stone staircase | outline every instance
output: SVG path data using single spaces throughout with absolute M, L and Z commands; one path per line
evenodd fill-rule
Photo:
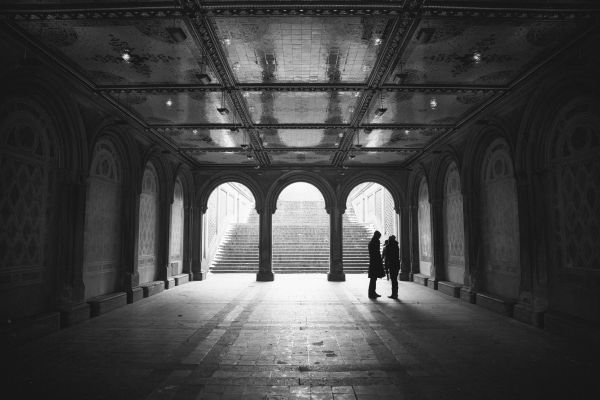
M 329 215 L 325 212 L 323 202 L 307 201 L 279 201 L 277 211 L 273 217 L 273 253 L 272 264 L 274 273 L 325 273 L 329 271 Z M 225 234 L 212 263 L 211 272 L 256 272 L 258 268 L 259 221 L 257 213 L 251 213 L 246 223 L 234 223 Z M 373 229 L 357 221 L 352 209 L 348 209 L 343 217 L 344 251 L 344 273 L 364 273 L 368 268 L 368 242 L 373 234 Z

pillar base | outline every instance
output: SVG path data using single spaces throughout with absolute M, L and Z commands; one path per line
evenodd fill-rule
M 341 282 L 345 281 L 345 274 L 342 272 L 331 272 L 327 274 L 327 279 L 328 281 Z
M 209 273 L 200 271 L 198 272 L 193 272 L 192 275 L 192 280 L 195 281 L 199 281 L 206 280 Z
M 262 281 L 266 282 L 270 281 L 274 281 L 274 274 L 271 272 L 264 272 L 260 271 L 257 273 L 257 277 L 256 280 L 258 281 Z

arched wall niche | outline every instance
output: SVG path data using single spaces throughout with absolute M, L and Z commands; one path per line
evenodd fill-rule
M 480 273 L 484 290 L 492 294 L 512 299 L 518 299 L 521 280 L 519 222 L 517 188 L 510 146 L 504 138 L 496 137 L 487 147 L 483 154 L 481 168 L 475 170 L 479 172 L 480 187 L 481 219 L 481 230 L 482 268 Z
M 362 172 L 354 176 L 349 180 L 344 182 L 338 196 L 338 203 L 341 208 L 345 209 L 348 197 L 355 187 L 363 183 L 370 182 L 374 182 L 384 187 L 391 195 L 394 201 L 394 206 L 396 213 L 399 213 L 402 206 L 406 204 L 406 199 L 404 194 L 398 184 L 397 184 L 385 174 L 376 173 L 365 171 L 367 172 Z
M 541 180 L 543 188 L 536 198 L 537 203 L 545 212 L 545 220 L 539 222 L 546 227 L 547 237 L 546 258 L 548 267 L 549 307 L 552 311 L 570 315 L 596 323 L 600 322 L 600 294 L 591 277 L 600 277 L 600 250 L 598 246 L 600 219 L 600 137 L 600 105 L 597 92 L 581 91 L 579 95 L 566 99 L 561 108 L 555 110 L 556 117 L 547 124 L 546 138 L 538 134 L 538 150 L 535 161 L 539 172 L 543 176 Z
M 0 102 L 0 178 L 1 184 L 0 202 L 2 222 L 0 230 L 0 257 L 2 266 L 0 292 L 0 315 L 5 319 L 25 317 L 51 310 L 56 305 L 58 288 L 67 273 L 57 267 L 56 239 L 60 233 L 57 222 L 62 218 L 59 186 L 66 177 L 60 171 L 77 169 L 76 157 L 65 157 L 65 152 L 78 148 L 81 142 L 75 138 L 68 148 L 64 147 L 72 135 L 68 126 L 63 126 L 60 121 L 67 118 L 56 105 L 49 104 L 55 96 L 50 94 L 45 99 L 38 91 L 31 93 L 26 92 L 15 96 L 5 94 Z
M 87 186 L 85 224 L 84 233 L 84 254 L 83 271 L 84 293 L 86 299 L 119 290 L 123 273 L 121 264 L 122 248 L 122 228 L 121 223 L 123 172 L 121 156 L 112 142 L 107 136 L 97 141 L 93 149 Z
M 159 237 L 158 233 L 159 225 L 159 195 L 160 191 L 158 175 L 153 163 L 150 160 L 146 165 L 142 177 L 139 210 L 138 249 L 138 262 L 137 267 L 140 283 L 150 282 L 158 279 L 158 245 Z
M 463 284 L 465 272 L 465 252 L 463 199 L 460 176 L 460 171 L 455 161 L 451 160 L 447 164 L 446 172 L 443 183 L 443 205 L 444 245 L 444 271 L 443 276 L 448 280 L 455 283 Z
M 430 276 L 432 272 L 433 252 L 433 243 L 431 221 L 431 205 L 429 195 L 429 186 L 426 177 L 422 176 L 418 185 L 417 198 L 417 212 L 418 234 L 418 240 L 419 272 L 425 275 Z
M 325 208 L 329 214 L 335 205 L 335 195 L 333 189 L 329 183 L 319 175 L 313 172 L 295 171 L 291 171 L 278 178 L 270 186 L 266 198 L 266 204 L 272 214 L 276 212 L 277 200 L 282 191 L 288 186 L 294 183 L 303 182 L 311 184 L 317 188 L 321 193 L 325 202 Z
M 195 197 L 198 207 L 205 213 L 208 206 L 208 201 L 211 194 L 216 188 L 222 184 L 231 182 L 241 184 L 247 187 L 251 192 L 255 201 L 255 208 L 258 213 L 264 212 L 264 195 L 257 182 L 249 176 L 243 173 L 232 173 L 228 171 L 219 173 L 215 174 L 202 185 L 197 188 Z
M 172 276 L 182 273 L 183 268 L 184 234 L 185 209 L 184 206 L 184 188 L 180 179 L 176 178 L 173 191 L 173 200 L 171 204 L 171 219 L 169 245 L 169 268 L 168 275 Z

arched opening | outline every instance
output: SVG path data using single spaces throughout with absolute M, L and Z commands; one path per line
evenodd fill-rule
M 177 179 L 174 186 L 173 201 L 171 207 L 171 217 L 169 245 L 169 265 L 167 271 L 167 276 L 173 276 L 181 274 L 183 271 L 183 254 L 184 232 L 184 197 L 183 186 L 180 180 Z
M 398 242 L 400 240 L 399 217 L 395 210 L 394 200 L 388 189 L 376 182 L 365 182 L 356 186 L 349 194 L 346 201 L 346 210 L 342 220 L 343 226 L 343 261 L 345 273 L 360 273 L 367 272 L 369 263 L 368 244 L 376 229 L 381 233 L 381 245 L 383 246 L 385 242 L 393 234 Z
M 420 273 L 427 276 L 431 276 L 432 258 L 432 242 L 431 219 L 431 207 L 429 199 L 429 192 L 426 178 L 424 176 L 420 182 L 418 192 L 418 203 L 417 218 L 418 222 L 419 268 Z
M 449 281 L 460 284 L 464 284 L 465 264 L 463 202 L 461 187 L 460 175 L 456 163 L 452 162 L 447 169 L 444 182 L 444 200 L 443 204 L 444 224 L 444 266 L 443 277 Z
M 210 266 L 210 271 L 214 273 L 233 272 L 257 273 L 258 269 L 259 255 L 258 251 L 259 239 L 259 219 L 256 211 L 255 200 L 251 191 L 244 184 L 229 182 L 220 185 L 213 190 L 208 199 L 206 212 L 202 221 L 202 246 L 203 262 Z
M 107 141 L 102 141 L 95 145 L 89 175 L 87 189 L 84 240 L 84 257 L 83 278 L 86 299 L 119 290 L 119 283 L 121 276 L 121 220 L 122 174 L 118 156 L 112 144 Z
M 508 144 L 501 138 L 491 143 L 485 154 L 481 175 L 482 195 L 482 219 L 483 259 L 482 282 L 485 291 L 508 298 L 514 299 L 518 298 L 520 279 L 520 253 L 516 181 L 514 176 L 512 160 Z
M 277 199 L 277 208 L 272 220 L 272 259 L 273 273 L 282 273 L 311 272 L 325 273 L 329 271 L 330 244 L 329 239 L 329 217 L 325 208 L 325 199 L 319 190 L 311 184 L 303 182 L 298 182 L 289 185 L 280 193 Z
M 159 186 L 157 173 L 152 163 L 148 163 L 145 169 L 142 180 L 142 191 L 140 195 L 139 216 L 138 247 L 138 265 L 139 283 L 145 283 L 154 281 L 159 279 L 159 275 L 157 258 L 158 254 L 158 216 Z

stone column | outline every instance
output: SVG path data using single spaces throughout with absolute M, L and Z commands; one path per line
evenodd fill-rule
M 272 270 L 272 216 L 275 210 L 265 209 L 257 210 L 259 217 L 259 271 L 257 274 L 257 281 L 274 281 L 274 276 Z
M 191 223 L 192 240 L 190 250 L 191 261 L 190 278 L 192 280 L 198 281 L 206 279 L 206 272 L 202 270 L 202 228 L 204 216 L 206 209 L 204 210 L 197 206 L 192 206 L 190 219 Z
M 193 214 L 192 209 L 194 208 L 189 205 L 185 205 L 184 210 L 183 247 L 182 264 L 182 268 L 181 272 L 185 274 L 191 272 L 191 252 L 196 242 L 193 235 L 194 233 L 192 229 L 193 225 Z
M 400 210 L 400 247 L 401 267 L 399 279 L 402 281 L 409 281 L 411 268 L 410 233 L 409 221 L 410 207 L 406 206 L 402 206 Z
M 159 241 L 158 247 L 157 264 L 159 269 L 158 280 L 162 280 L 165 281 L 170 275 L 170 239 L 172 203 L 169 199 L 161 199 L 159 202 L 159 231 L 157 236 Z
M 462 192 L 463 202 L 464 236 L 465 255 L 464 253 L 465 263 L 464 285 L 461 289 L 461 298 L 472 303 L 475 303 L 475 294 L 478 286 L 477 273 L 477 269 L 479 261 L 479 244 L 477 240 L 479 233 L 479 219 L 478 214 L 479 210 L 475 203 L 476 196 L 475 192 Z
M 409 208 L 409 229 L 410 251 L 410 258 L 411 262 L 410 269 L 409 278 L 412 282 L 414 275 L 420 273 L 420 266 L 419 262 L 420 258 L 419 251 L 418 219 L 418 206 L 412 205 L 407 208 Z
M 428 286 L 433 286 L 437 290 L 437 282 L 446 278 L 444 275 L 444 237 L 443 204 L 443 198 L 436 198 L 431 201 L 431 224 L 432 246 L 432 257 L 433 257 L 430 277 L 428 281 Z
M 122 233 L 124 242 L 122 259 L 123 267 L 123 289 L 127 294 L 129 304 L 141 298 L 142 298 L 142 291 L 139 285 L 138 261 L 139 219 L 140 193 L 132 188 L 126 188 L 123 192 L 123 218 Z
M 89 309 L 85 301 L 85 293 L 83 279 L 83 260 L 86 196 L 87 185 L 83 176 L 63 170 L 58 172 L 60 180 L 57 203 L 60 209 L 57 229 L 58 234 L 56 238 L 59 277 L 58 286 L 58 305 L 61 315 L 61 325 L 68 326 L 89 318 Z
M 328 209 L 330 220 L 330 269 L 327 277 L 328 281 L 345 281 L 345 275 L 343 271 L 343 219 L 344 210 L 339 207 L 333 207 L 332 209 Z

